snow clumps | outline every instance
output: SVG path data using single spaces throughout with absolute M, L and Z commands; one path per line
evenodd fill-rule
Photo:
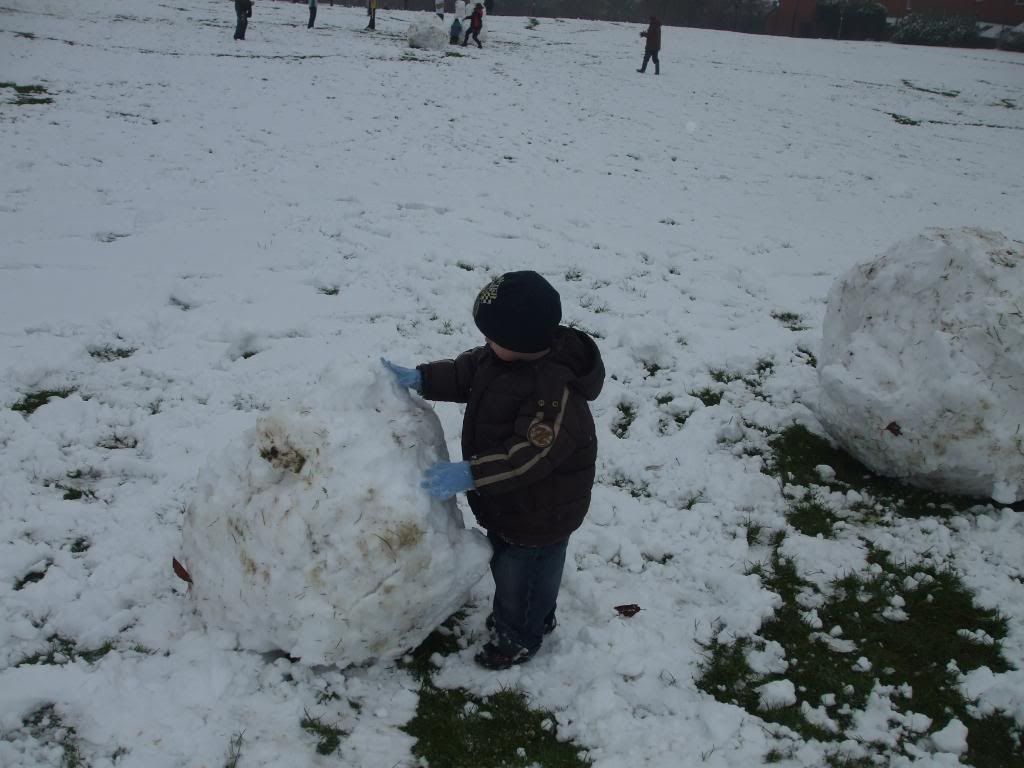
M 431 50 L 443 50 L 449 45 L 449 32 L 442 27 L 436 17 L 432 15 L 429 19 L 419 20 L 410 25 L 408 33 L 408 44 L 412 48 Z
M 466 529 L 454 501 L 434 501 L 420 486 L 423 469 L 448 457 L 440 423 L 430 406 L 397 387 L 387 372 L 368 372 L 361 363 L 324 373 L 304 398 L 264 415 L 220 455 L 211 457 L 200 473 L 197 493 L 187 509 L 183 529 L 183 559 L 192 581 L 190 593 L 207 628 L 236 632 L 239 646 L 254 651 L 282 650 L 308 664 L 353 664 L 396 657 L 416 645 L 465 602 L 469 591 L 489 567 L 490 547 L 482 533 Z
M 936 229 L 896 245 L 873 261 L 857 266 L 838 279 L 829 294 L 819 364 L 820 398 L 815 411 L 831 435 L 852 455 L 879 474 L 896 477 L 915 485 L 951 493 L 991 498 L 1006 505 L 1024 498 L 1024 245 L 996 233 L 972 229 Z

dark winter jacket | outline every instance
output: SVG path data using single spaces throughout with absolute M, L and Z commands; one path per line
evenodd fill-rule
M 251 16 L 253 4 L 252 0 L 235 0 L 234 4 L 235 6 L 236 14 L 243 14 L 247 16 Z
M 655 17 L 651 17 L 648 29 L 642 34 L 646 39 L 645 51 L 657 52 L 661 50 L 661 22 Z
M 420 365 L 423 394 L 426 399 L 466 403 L 462 435 L 463 458 L 469 461 L 476 487 L 467 494 L 470 506 L 482 527 L 516 545 L 539 546 L 564 540 L 580 526 L 588 510 L 595 473 L 598 439 L 588 403 L 600 394 L 606 372 L 595 341 L 582 332 L 560 326 L 548 355 L 533 361 L 502 362 L 488 347 L 473 348 L 454 359 Z
M 473 30 L 478 31 L 482 29 L 483 12 L 476 8 L 470 17 L 466 17 L 470 22 L 470 29 Z

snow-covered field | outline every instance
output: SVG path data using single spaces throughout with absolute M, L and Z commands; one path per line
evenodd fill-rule
M 757 427 L 810 424 L 818 377 L 806 360 L 818 347 L 826 293 L 838 273 L 931 226 L 978 226 L 1024 240 L 1024 59 L 1019 54 L 772 38 L 666 28 L 660 77 L 639 74 L 641 25 L 569 21 L 492 17 L 485 49 L 409 50 L 404 32 L 421 14 L 381 11 L 372 34 L 362 10 L 320 4 L 317 28 L 307 31 L 304 5 L 258 0 L 245 42 L 233 42 L 234 10 L 228 0 L 128 1 L 3 0 L 0 10 L 0 638 L 0 765 L 61 765 L 60 737 L 43 738 L 24 718 L 50 704 L 90 766 L 223 766 L 235 736 L 245 734 L 238 766 L 348 765 L 369 768 L 413 765 L 411 738 L 398 729 L 416 710 L 417 682 L 394 665 L 315 669 L 239 650 L 232 633 L 204 631 L 171 567 L 200 468 L 268 409 L 316 382 L 328 365 L 376 367 L 382 354 L 404 365 L 449 356 L 480 342 L 469 309 L 489 275 L 536 268 L 559 288 L 566 318 L 597 334 L 610 377 L 595 410 L 602 441 L 593 512 L 571 542 L 556 631 L 529 665 L 496 675 L 474 667 L 475 644 L 445 659 L 435 681 L 481 693 L 516 685 L 559 718 L 559 732 L 588 750 L 595 766 L 752 766 L 776 743 L 760 719 L 695 688 L 702 647 L 717 626 L 739 635 L 754 632 L 778 601 L 747 568 L 767 551 L 746 541 L 746 523 L 786 530 L 781 489 L 745 447 Z M 983 605 L 998 606 L 1010 621 L 1003 652 L 1012 667 L 1024 664 L 1024 520 L 1019 512 L 993 507 L 970 516 L 900 520 L 894 528 L 815 540 L 789 529 L 785 551 L 817 581 L 865 566 L 863 536 L 910 562 L 924 555 L 954 564 Z M 774 363 L 758 398 L 735 380 L 718 406 L 706 407 L 690 392 L 721 386 L 711 371 L 749 374 L 765 359 Z M 1024 723 L 1024 675 L 1013 671 L 974 686 Z M 306 712 L 338 724 L 349 734 L 333 757 L 321 758 L 300 722 Z M 962 740 L 953 728 L 920 763 L 951 766 Z M 899 727 L 880 704 L 862 719 L 866 742 Z M 481 637 L 490 579 L 478 586 L 466 625 Z M 452 454 L 458 456 L 459 408 L 438 405 Z M 66 392 L 27 416 L 11 407 L 44 390 Z M 787 764 L 820 765 L 822 747 L 807 743 Z M 629 602 L 644 610 L 627 619 L 613 609 Z M 18 664 L 55 649 L 51 663 Z

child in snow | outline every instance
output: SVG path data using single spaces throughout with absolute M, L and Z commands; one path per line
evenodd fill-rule
M 539 273 L 521 270 L 497 277 L 480 292 L 473 307 L 474 320 L 485 338 L 485 345 L 464 352 L 455 359 L 430 362 L 409 370 L 383 360 L 401 385 L 418 390 L 426 399 L 466 403 L 462 434 L 463 462 L 439 462 L 427 470 L 423 485 L 432 496 L 444 499 L 466 490 L 470 506 L 493 546 L 491 569 L 495 584 L 494 607 L 486 622 L 492 636 L 475 658 L 485 668 L 499 670 L 530 660 L 556 625 L 555 611 L 568 540 L 587 514 L 595 475 L 597 437 L 588 402 L 600 394 L 605 373 L 599 350 L 590 335 L 561 325 L 560 295 Z
M 483 25 L 483 4 L 477 3 L 472 14 L 464 20 L 470 20 L 470 25 L 466 32 L 462 45 L 467 46 L 470 35 L 472 35 L 479 49 L 483 47 L 479 38 L 479 34 Z
M 658 54 L 660 50 L 661 38 L 661 22 L 656 16 L 652 15 L 649 21 L 649 26 L 647 30 L 640 33 L 640 36 L 646 38 L 645 51 L 642 67 L 636 71 L 641 73 L 645 72 L 649 61 L 653 60 L 655 67 L 655 75 L 660 74 L 660 65 Z
M 234 4 L 236 13 L 236 26 L 234 36 L 234 40 L 244 40 L 247 27 L 248 21 L 252 14 L 253 3 L 252 0 L 235 0 Z
M 453 21 L 450 30 L 450 44 L 459 44 L 462 32 L 462 24 L 457 16 Z

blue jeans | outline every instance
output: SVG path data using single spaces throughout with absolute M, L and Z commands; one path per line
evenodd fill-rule
M 503 651 L 512 653 L 524 649 L 531 655 L 541 646 L 545 625 L 554 621 L 556 605 L 565 559 L 568 539 L 554 544 L 536 547 L 519 546 L 508 542 L 493 534 L 487 533 L 494 550 L 490 565 L 495 584 L 493 612 L 497 643 Z

